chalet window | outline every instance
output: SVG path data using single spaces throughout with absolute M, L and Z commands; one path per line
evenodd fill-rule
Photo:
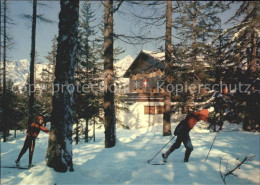
M 154 116 L 155 112 L 155 106 L 144 106 L 144 114 L 153 114 Z
M 156 106 L 156 113 L 159 114 L 163 114 L 164 112 L 164 106 Z

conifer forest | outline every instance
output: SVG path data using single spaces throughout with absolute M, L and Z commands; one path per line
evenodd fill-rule
M 110 0 L 58 0 L 54 1 L 40 0 L 21 1 L 17 0 L 0 0 L 0 184 L 16 184 L 145 184 L 260 184 L 260 1 L 174 1 L 162 0 L 158 1 Z

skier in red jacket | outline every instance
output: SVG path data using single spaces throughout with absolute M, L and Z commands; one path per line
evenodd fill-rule
M 37 122 L 35 123 L 31 123 L 28 128 L 26 134 L 26 138 L 24 144 L 24 145 L 16 161 L 15 160 L 16 166 L 20 166 L 20 160 L 23 155 L 27 150 L 29 147 L 29 164 L 28 166 L 29 168 L 32 167 L 32 162 L 33 154 L 35 146 L 35 140 L 37 137 L 40 131 L 41 130 L 45 132 L 45 133 L 49 133 L 49 130 L 43 126 L 42 127 L 43 121 L 43 117 L 41 116 L 37 116 L 36 118 Z
M 212 122 L 210 121 L 212 120 L 209 121 L 208 117 L 209 115 L 209 111 L 212 112 L 213 110 L 213 108 L 209 109 L 202 109 L 201 111 L 192 113 L 187 115 L 185 119 L 180 122 L 177 126 L 173 134 L 177 136 L 177 138 L 175 142 L 170 148 L 167 152 L 162 154 L 163 160 L 165 162 L 167 162 L 167 159 L 170 154 L 176 149 L 178 149 L 181 145 L 182 141 L 186 149 L 184 160 L 184 162 L 188 162 L 190 155 L 193 149 L 193 146 L 189 135 L 189 131 L 193 128 L 198 121 L 203 120 L 207 122 Z

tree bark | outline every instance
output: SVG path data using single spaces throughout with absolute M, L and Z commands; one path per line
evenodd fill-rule
M 72 106 L 73 106 L 74 78 L 76 55 L 77 48 L 78 44 L 77 44 L 79 17 L 79 0 L 61 0 L 60 2 L 61 10 L 59 16 L 59 34 L 58 41 L 56 62 L 55 73 L 54 90 L 53 101 L 53 109 L 51 119 L 51 131 L 47 153 L 47 165 L 54 168 L 57 172 L 66 172 L 68 168 L 73 172 L 72 153 L 72 136 L 73 114 Z
M 34 72 L 35 58 L 35 54 L 36 36 L 36 27 L 37 9 L 37 0 L 33 0 L 33 9 L 32 24 L 32 28 L 31 45 L 30 68 L 30 77 L 29 94 L 29 114 L 28 127 L 30 123 L 32 123 L 35 116 L 34 109 L 34 98 L 35 100 L 34 93 L 34 89 L 35 91 L 34 84 L 34 79 L 35 77 Z
M 2 94 L 2 0 L 0 0 L 0 94 Z
M 6 67 L 6 61 L 7 47 L 6 42 L 7 44 L 7 34 L 6 30 L 7 16 L 7 4 L 6 0 L 4 0 L 4 26 L 3 35 L 4 39 L 3 54 L 3 125 L 4 129 L 3 137 L 3 141 L 6 142 L 7 140 L 8 127 L 6 119 L 6 107 L 7 109 L 6 100 Z
M 86 123 L 85 124 L 85 142 L 88 142 L 88 118 L 85 118 Z
M 116 140 L 115 130 L 116 120 L 115 116 L 114 97 L 114 78 L 113 57 L 113 14 L 112 10 L 113 6 L 113 0 L 105 0 L 104 3 L 104 76 L 105 74 L 104 81 L 104 103 L 105 121 L 104 126 L 105 124 L 105 147 L 108 148 L 115 146 Z
M 166 24 L 165 43 L 165 83 L 166 87 L 164 97 L 164 105 L 163 124 L 163 136 L 166 136 L 171 135 L 170 109 L 171 107 L 171 93 L 167 87 L 167 85 L 171 83 L 171 70 L 172 56 L 171 58 L 172 50 L 171 40 L 172 24 L 172 1 L 166 1 Z
M 197 33 L 196 26 L 196 20 L 197 14 L 196 5 L 196 1 L 193 1 L 194 5 L 193 18 L 192 35 L 192 52 L 194 61 L 196 60 L 197 50 L 196 41 L 197 43 L 196 39 L 197 41 L 196 33 L 197 35 L 196 31 Z

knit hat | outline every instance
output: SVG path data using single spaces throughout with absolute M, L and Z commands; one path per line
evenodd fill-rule
M 37 123 L 41 118 L 43 121 L 43 116 L 38 115 L 39 116 L 36 116 Z

